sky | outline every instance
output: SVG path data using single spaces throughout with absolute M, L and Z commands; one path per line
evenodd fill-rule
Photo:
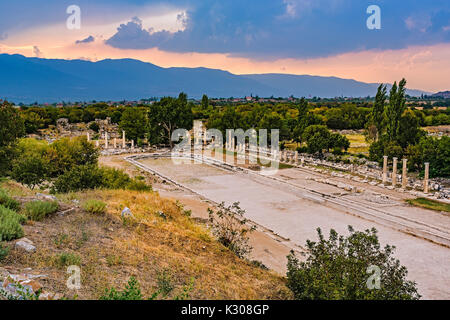
M 368 82 L 392 82 L 405 77 L 408 81 L 408 87 L 433 92 L 450 90 L 450 0 L 444 0 L 190 0 L 161 1 L 145 0 L 15 0 L 0 2 L 0 53 L 14 53 L 44 58 L 81 59 L 96 61 L 108 58 L 134 58 L 164 67 L 205 67 L 226 70 L 236 74 L 261 73 L 283 73 L 334 76 Z M 79 16 L 73 10 L 73 6 L 79 8 Z

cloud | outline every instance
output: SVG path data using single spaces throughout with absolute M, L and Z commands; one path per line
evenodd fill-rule
M 90 43 L 95 41 L 95 39 L 91 34 L 90 36 L 86 38 L 81 40 L 77 40 L 75 43 L 75 44 Z
M 35 57 L 42 58 L 43 56 L 43 54 L 37 46 L 33 46 L 33 55 L 34 53 Z
M 6 40 L 8 38 L 8 34 L 6 33 L 0 33 L 0 42 L 2 40 Z
M 164 30 L 156 32 L 152 29 L 144 28 L 140 19 L 136 17 L 118 27 L 117 32 L 105 42 L 112 47 L 123 49 L 142 49 L 157 48 L 164 51 L 177 52 L 223 53 L 243 57 L 251 57 L 257 59 L 292 58 L 309 58 L 330 56 L 347 52 L 375 49 L 401 49 L 413 45 L 427 45 L 450 42 L 449 33 L 445 27 L 448 25 L 450 8 L 449 2 L 445 0 L 438 0 L 426 3 L 418 0 L 384 2 L 380 4 L 382 17 L 382 30 L 367 30 L 366 23 L 368 16 L 366 12 L 368 4 L 358 0 L 258 0 L 257 4 L 250 0 L 229 1 L 215 0 L 207 1 L 188 0 L 175 2 L 188 8 L 179 18 L 185 29 L 174 32 Z

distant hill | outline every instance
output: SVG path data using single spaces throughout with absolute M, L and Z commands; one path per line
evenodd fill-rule
M 94 62 L 79 60 L 72 60 L 29 58 L 19 55 L 0 54 L 0 97 L 17 103 L 73 101 L 132 100 L 170 95 L 174 96 L 183 90 L 190 97 L 199 98 L 204 94 L 213 97 L 243 97 L 251 94 L 263 97 L 286 97 L 292 95 L 299 97 L 335 97 L 339 96 L 356 97 L 374 96 L 378 85 L 333 77 L 324 77 L 304 75 L 272 74 L 236 75 L 226 71 L 206 68 L 164 68 L 148 63 L 131 59 L 105 60 Z M 428 93 L 420 90 L 408 90 L 408 94 L 416 96 Z
M 444 92 L 439 92 L 432 95 L 430 96 L 435 97 L 439 97 L 447 99 L 450 99 L 450 91 L 442 91 Z

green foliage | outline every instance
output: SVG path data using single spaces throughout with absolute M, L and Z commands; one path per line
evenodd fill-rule
M 55 264 L 60 267 L 65 267 L 73 265 L 81 265 L 81 257 L 76 254 L 67 252 L 63 252 L 63 253 L 58 254 L 54 259 Z
M 325 239 L 320 229 L 318 229 L 319 242 L 307 241 L 307 247 L 309 254 L 305 262 L 300 262 L 292 250 L 288 257 L 287 271 L 288 287 L 293 292 L 295 299 L 308 300 L 399 300 L 420 299 L 415 283 L 407 280 L 407 269 L 397 260 L 393 257 L 394 247 L 387 245 L 381 250 L 376 229 L 367 230 L 363 232 L 356 231 L 349 226 L 350 235 L 346 237 L 338 235 L 335 230 L 330 231 L 329 239 Z M 379 288 L 375 277 L 369 278 L 374 274 L 371 268 L 380 268 Z
M 25 213 L 27 217 L 31 220 L 36 221 L 42 221 L 47 215 L 55 213 L 58 209 L 59 207 L 58 202 L 54 201 L 43 201 L 35 200 L 37 201 L 32 201 L 28 202 L 25 206 Z
M 131 276 L 124 290 L 121 291 L 117 290 L 113 287 L 109 289 L 106 289 L 104 295 L 100 296 L 100 300 L 144 300 L 141 292 L 139 283 L 136 278 L 132 277 Z
M 0 243 L 0 262 L 6 258 L 9 253 L 9 247 L 5 245 L 1 242 Z
M 98 133 L 100 128 L 99 129 L 99 125 L 95 122 L 93 122 L 89 125 L 89 129 L 94 131 L 94 132 Z
M 13 107 L 9 102 L 0 100 L 0 176 L 7 174 L 10 169 L 11 160 L 13 156 L 13 148 L 17 139 L 25 134 L 25 129 L 23 120 L 19 113 L 19 111 Z
M 188 130 L 192 128 L 193 122 L 192 104 L 187 103 L 187 95 L 181 92 L 177 99 L 170 97 L 165 97 L 160 100 L 161 101 L 150 106 L 149 112 L 150 126 L 150 141 L 153 143 L 164 143 L 173 146 L 173 142 L 171 141 L 172 133 L 177 129 L 184 129 Z
M 83 190 L 88 189 L 94 189 L 102 187 L 104 184 L 102 171 L 96 166 L 92 165 L 80 165 L 73 168 L 65 172 L 56 179 L 53 186 L 53 192 L 62 193 L 74 192 Z
M 148 120 L 147 115 L 144 109 L 136 107 L 130 107 L 125 109 L 125 110 L 122 114 L 121 119 L 119 125 L 120 130 L 125 131 L 127 139 L 133 140 L 136 142 L 141 138 L 143 138 L 147 132 L 148 128 Z
M 20 203 L 16 200 L 11 197 L 10 196 L 5 190 L 1 189 L 0 190 L 0 205 L 14 211 L 18 211 L 20 207 Z
M 36 186 L 42 183 L 46 178 L 48 171 L 48 164 L 46 160 L 42 157 L 38 156 L 26 156 L 15 159 L 12 170 L 11 177 L 18 182 L 32 189 Z
M 123 290 L 118 290 L 113 287 L 106 289 L 104 294 L 98 299 L 103 300 L 153 300 L 157 299 L 161 294 L 164 299 L 170 293 L 174 290 L 170 277 L 167 272 L 163 272 L 158 275 L 158 289 L 147 298 L 144 298 L 141 291 L 139 283 L 135 277 L 131 277 Z M 182 292 L 177 295 L 173 297 L 173 300 L 185 300 L 190 298 L 190 293 L 193 289 L 193 279 L 191 279 L 190 283 L 182 287 Z
M 408 162 L 411 169 L 423 172 L 425 162 L 430 162 L 430 177 L 450 177 L 450 137 L 444 136 L 440 138 L 428 137 L 422 137 L 417 145 L 409 146 L 406 150 L 406 155 L 409 160 Z
M 386 95 L 387 90 L 386 85 L 380 84 L 377 90 L 377 94 L 376 95 L 375 100 L 370 117 L 371 124 L 375 126 L 376 130 L 376 141 L 383 132 L 384 126 L 385 125 L 384 118 L 384 113 L 386 101 L 387 96 Z
M 350 143 L 347 137 L 344 136 L 337 133 L 331 133 L 326 126 L 322 125 L 313 125 L 306 128 L 303 134 L 303 139 L 307 144 L 309 153 L 320 153 L 324 150 L 334 149 L 335 153 L 339 153 L 342 149 L 346 150 L 350 147 Z
M 101 214 L 105 213 L 106 207 L 106 203 L 103 202 L 98 200 L 92 199 L 90 200 L 88 200 L 83 203 L 82 208 L 86 211 L 93 214 Z
M 131 179 L 131 180 L 127 187 L 128 190 L 139 191 L 145 192 L 147 191 L 151 191 L 152 189 L 152 187 L 148 185 L 143 181 L 142 181 L 135 179 Z
M 399 126 L 401 116 L 405 110 L 405 92 L 406 80 L 402 78 L 397 87 L 397 83 L 395 81 L 391 89 L 389 97 L 389 103 L 385 109 L 385 114 L 387 123 L 386 126 L 386 132 L 388 141 L 393 141 L 397 140 L 399 132 L 400 124 Z
M 13 211 L 1 205 L 0 206 L 0 241 L 10 241 L 19 238 L 23 237 L 24 233 L 21 224 L 25 222 L 25 218 Z
M 251 252 L 252 248 L 249 244 L 249 239 L 248 234 L 255 230 L 255 226 L 249 227 L 247 226 L 248 220 L 244 218 L 245 210 L 241 209 L 238 201 L 227 207 L 222 202 L 216 211 L 208 208 L 209 220 L 214 236 L 217 237 L 218 241 L 233 252 L 239 257 L 242 258 L 246 256 Z

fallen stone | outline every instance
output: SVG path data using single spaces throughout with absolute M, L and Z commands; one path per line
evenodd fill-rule
M 131 211 L 128 207 L 126 207 L 122 210 L 121 214 L 122 218 L 130 217 L 134 217 L 133 213 Z
M 43 194 L 41 193 L 37 193 L 36 196 L 45 200 L 53 201 L 57 201 L 58 200 L 55 196 L 51 195 Z
M 32 241 L 26 238 L 23 238 L 16 242 L 15 247 L 26 251 L 27 252 L 31 253 L 36 251 L 36 247 L 34 245 Z

